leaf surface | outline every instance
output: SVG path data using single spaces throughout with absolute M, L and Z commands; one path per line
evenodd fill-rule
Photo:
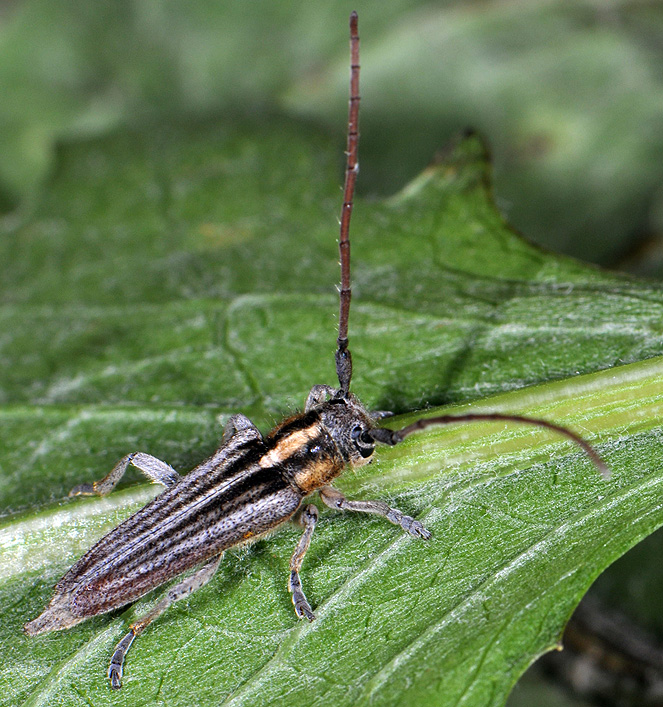
M 113 695 L 104 677 L 110 653 L 131 619 L 150 607 L 155 597 L 66 631 L 28 640 L 19 628 L 43 608 L 58 577 L 100 536 L 157 491 L 129 479 L 108 499 L 62 500 L 73 484 L 102 477 L 118 457 L 136 448 L 156 455 L 184 472 L 213 452 L 225 417 L 243 411 L 265 429 L 300 406 L 312 383 L 333 383 L 337 266 L 335 230 L 340 174 L 333 146 L 312 128 L 275 116 L 268 128 L 249 121 L 118 135 L 63 148 L 58 171 L 33 211 L 19 223 L 2 223 L 0 259 L 11 264 L 1 284 L 0 506 L 5 514 L 0 529 L 1 682 L 11 688 L 0 696 L 1 705 L 183 705 L 276 703 L 470 705 L 501 705 L 515 680 L 534 658 L 554 645 L 574 605 L 605 566 L 663 523 L 661 444 L 663 295 L 648 283 L 613 275 L 533 248 L 510 230 L 491 203 L 488 163 L 481 142 L 470 136 L 390 201 L 358 201 L 353 226 L 354 297 L 351 324 L 355 392 L 372 408 L 419 417 L 423 408 L 438 405 L 534 415 L 571 426 L 596 445 L 613 470 L 612 480 L 603 481 L 580 451 L 546 432 L 516 425 L 475 425 L 435 429 L 379 454 L 376 463 L 339 480 L 338 486 L 353 497 L 385 499 L 425 522 L 434 534 L 430 543 L 408 538 L 382 520 L 324 511 L 302 574 L 318 618 L 312 625 L 296 622 L 285 586 L 290 555 L 300 531 L 289 527 L 254 546 L 227 553 L 217 577 L 199 593 L 173 607 L 138 640 L 128 657 L 124 689 Z

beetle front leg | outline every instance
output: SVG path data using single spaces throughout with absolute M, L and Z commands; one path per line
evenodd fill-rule
M 381 501 L 356 501 L 348 500 L 340 491 L 328 486 L 320 489 L 320 496 L 325 505 L 335 509 L 356 511 L 375 514 L 384 517 L 392 523 L 399 526 L 414 537 L 426 539 L 431 538 L 431 533 L 418 521 Z
M 71 489 L 68 496 L 87 495 L 95 495 L 104 496 L 109 494 L 121 479 L 130 464 L 137 468 L 152 481 L 168 488 L 178 482 L 181 478 L 177 471 L 168 464 L 153 456 L 142 452 L 135 452 L 122 458 L 104 478 L 97 482 L 80 484 Z
M 318 520 L 318 508 L 314 505 L 310 504 L 303 511 L 300 516 L 299 522 L 305 525 L 305 530 L 292 556 L 290 563 L 290 575 L 288 584 L 288 588 L 292 595 L 292 600 L 296 613 L 299 618 L 306 618 L 310 621 L 313 621 L 315 617 L 309 603 L 306 598 L 302 588 L 299 572 L 301 568 L 304 557 L 309 547 L 312 535 Z

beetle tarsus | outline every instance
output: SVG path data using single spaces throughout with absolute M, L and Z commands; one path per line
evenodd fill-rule
M 300 618 L 304 618 L 311 622 L 316 618 L 309 603 L 305 596 L 302 588 L 301 581 L 298 571 L 292 569 L 289 580 L 288 587 L 292 595 L 292 600 L 296 615 Z
M 136 635 L 133 629 L 124 636 L 116 646 L 115 650 L 111 658 L 107 676 L 111 684 L 111 688 L 115 690 L 120 689 L 122 685 L 123 665 L 126 654 L 133 642 Z
M 98 495 L 94 488 L 94 485 L 90 483 L 83 483 L 72 488 L 69 492 L 69 497 Z
M 329 486 L 320 489 L 320 496 L 324 503 L 331 508 L 375 514 L 384 517 L 392 523 L 399 526 L 415 538 L 430 539 L 431 533 L 420 522 L 381 501 L 361 500 L 357 501 L 349 500 L 339 491 Z
M 416 538 L 430 539 L 432 533 L 424 527 L 422 523 L 394 508 L 390 508 L 389 512 L 387 513 L 386 518 L 395 525 L 399 525 L 404 531 Z

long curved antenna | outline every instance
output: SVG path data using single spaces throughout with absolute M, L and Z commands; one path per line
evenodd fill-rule
M 339 314 L 339 326 L 337 344 L 338 348 L 335 354 L 336 368 L 341 393 L 344 397 L 348 395 L 352 374 L 352 360 L 348 345 L 348 325 L 351 296 L 350 261 L 350 246 L 349 233 L 356 179 L 359 170 L 358 159 L 358 125 L 360 98 L 359 91 L 359 50 L 358 15 L 354 10 L 350 16 L 350 33 L 351 69 L 348 117 L 347 147 L 346 151 L 347 159 L 344 189 L 344 199 L 341 214 L 339 246 L 341 270 L 341 278 Z
M 584 439 L 567 428 L 541 419 L 521 416 L 495 413 L 480 414 L 446 415 L 421 419 L 399 430 L 390 430 L 386 428 L 375 428 L 365 433 L 376 441 L 391 445 L 396 445 L 414 432 L 425 429 L 430 426 L 479 421 L 507 421 L 533 425 L 551 430 L 568 438 L 577 444 L 588 456 L 605 479 L 610 478 L 610 470 L 592 446 L 587 443 Z

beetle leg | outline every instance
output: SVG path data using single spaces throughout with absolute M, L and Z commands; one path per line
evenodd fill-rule
M 220 555 L 190 576 L 168 590 L 165 596 L 155 605 L 153 609 L 131 625 L 130 630 L 118 643 L 111 658 L 108 674 L 112 689 L 120 689 L 123 670 L 123 665 L 125 657 L 134 640 L 146 627 L 172 604 L 184 598 L 207 583 L 211 579 L 219 565 L 222 556 Z
M 386 410 L 380 410 L 376 411 L 370 411 L 369 416 L 372 420 L 376 422 L 389 417 L 393 417 L 395 414 L 394 412 Z
M 262 435 L 256 426 L 251 421 L 249 418 L 242 414 L 234 414 L 228 420 L 224 428 L 222 439 L 222 445 L 224 445 L 238 432 L 246 430 L 251 431 L 255 438 L 262 439 Z
M 310 503 L 301 513 L 299 521 L 305 526 L 305 530 L 291 558 L 290 565 L 290 575 L 288 584 L 288 588 L 292 595 L 292 600 L 296 613 L 299 618 L 306 618 L 310 621 L 313 621 L 315 617 L 309 603 L 306 598 L 302 588 L 299 572 L 305 555 L 309 547 L 313 532 L 318 519 L 318 508 L 314 505 Z
M 312 386 L 310 390 L 305 405 L 305 412 L 307 412 L 317 405 L 318 405 L 334 397 L 336 390 L 330 386 L 322 384 Z
M 432 534 L 420 522 L 396 509 L 392 508 L 382 501 L 356 501 L 348 500 L 341 492 L 329 486 L 320 489 L 320 496 L 323 502 L 330 508 L 371 513 L 384 517 L 392 523 L 399 526 L 414 537 L 429 539 Z
M 140 452 L 135 452 L 122 458 L 104 478 L 91 484 L 87 483 L 77 485 L 69 492 L 69 496 L 86 495 L 97 495 L 104 496 L 110 493 L 120 480 L 130 464 L 142 471 L 151 481 L 161 484 L 166 487 L 172 486 L 181 479 L 180 475 L 168 464 L 151 455 Z

